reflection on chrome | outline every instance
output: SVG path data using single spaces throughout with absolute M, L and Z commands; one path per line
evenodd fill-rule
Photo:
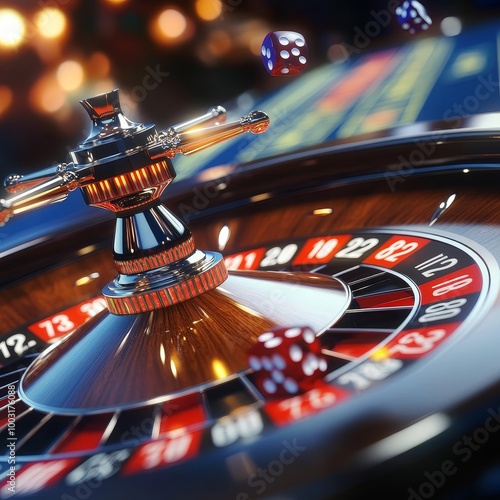
M 219 251 L 223 251 L 226 245 L 229 240 L 231 232 L 229 227 L 225 224 L 220 230 L 218 238 L 218 243 Z
M 383 439 L 370 447 L 364 456 L 365 460 L 375 462 L 389 459 L 416 447 L 440 434 L 450 427 L 451 423 L 451 418 L 447 415 L 443 413 L 435 413 L 412 425 Z

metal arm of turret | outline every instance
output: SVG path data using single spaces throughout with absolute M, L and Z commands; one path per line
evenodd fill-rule
M 119 105 L 118 90 L 81 101 L 93 122 L 92 130 L 87 140 L 70 152 L 73 161 L 56 165 L 24 176 L 12 174 L 5 179 L 5 190 L 11 195 L 0 200 L 0 226 L 14 215 L 65 200 L 69 193 L 78 188 L 88 187 L 89 193 L 94 183 L 99 184 L 124 175 L 129 176 L 163 160 L 169 160 L 179 154 L 189 155 L 200 151 L 246 132 L 257 134 L 264 132 L 269 126 L 269 117 L 261 111 L 253 111 L 239 120 L 223 123 L 226 118 L 226 110 L 220 106 L 211 109 L 205 114 L 191 120 L 174 125 L 163 131 L 157 131 L 153 125 L 143 125 L 132 122 L 123 115 Z M 159 185 L 166 184 L 176 175 L 171 168 L 169 175 L 160 178 Z M 131 194 L 136 187 L 130 181 L 123 195 Z

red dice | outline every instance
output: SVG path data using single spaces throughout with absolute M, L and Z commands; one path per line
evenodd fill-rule
M 248 351 L 248 359 L 250 367 L 254 370 L 255 383 L 257 387 L 265 396 L 276 397 L 285 397 L 304 392 L 310 389 L 318 379 L 322 378 L 328 367 L 326 359 L 321 352 L 321 346 L 313 331 L 308 327 L 293 327 L 291 328 L 276 328 L 260 335 L 256 344 Z
M 305 39 L 300 33 L 289 31 L 275 31 L 267 34 L 262 43 L 261 49 L 262 59 L 267 71 L 273 76 L 283 76 L 299 74 L 306 67 L 308 60 L 308 51 Z

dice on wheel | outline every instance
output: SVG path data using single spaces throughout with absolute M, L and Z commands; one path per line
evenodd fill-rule
M 283 76 L 300 74 L 306 66 L 308 62 L 308 51 L 305 39 L 300 33 L 289 31 L 276 31 L 267 34 L 262 43 L 261 49 L 262 59 L 267 71 L 273 76 Z
M 406 0 L 396 8 L 395 12 L 399 23 L 403 29 L 411 34 L 416 34 L 428 30 L 432 22 L 432 20 L 425 8 L 419 1 L 413 0 Z
M 328 365 L 325 357 L 321 352 L 321 346 L 313 331 L 308 327 L 298 327 L 286 328 L 278 327 L 260 335 L 256 343 L 248 352 L 248 359 L 250 367 L 254 370 L 255 384 L 262 394 L 268 397 L 287 397 L 304 392 L 312 388 L 317 380 L 322 378 L 327 370 Z

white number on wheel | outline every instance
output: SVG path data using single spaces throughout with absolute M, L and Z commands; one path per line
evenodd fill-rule
M 49 338 L 54 337 L 59 333 L 66 333 L 71 331 L 75 329 L 75 325 L 70 319 L 67 315 L 61 314 L 55 316 L 49 320 L 44 321 L 38 324 L 39 328 L 45 329 Z
M 414 267 L 424 276 L 428 278 L 434 276 L 435 274 L 452 267 L 458 263 L 458 259 L 454 258 L 450 258 L 444 254 L 440 254 Z
M 337 396 L 330 392 L 323 392 L 318 389 L 314 389 L 305 394 L 291 398 L 285 399 L 279 403 L 280 409 L 287 411 L 293 420 L 299 420 L 307 416 L 310 411 L 309 406 L 314 410 L 320 410 L 333 405 L 337 401 Z
M 390 262 L 397 262 L 398 258 L 411 252 L 418 248 L 419 244 L 416 242 L 410 242 L 408 243 L 403 239 L 396 241 L 388 247 L 380 251 L 375 255 L 375 259 L 380 260 L 384 260 Z
M 439 296 L 464 287 L 472 283 L 473 279 L 467 275 L 463 275 L 452 279 L 438 284 L 431 287 L 434 289 L 432 295 L 435 296 Z
M 316 258 L 317 259 L 322 259 L 328 256 L 336 247 L 338 243 L 338 239 L 333 238 L 327 240 L 323 239 L 316 242 L 311 250 L 307 256 L 308 259 Z
M 0 341 L 0 352 L 6 360 L 12 356 L 12 349 L 16 355 L 21 356 L 29 349 L 36 346 L 37 342 L 34 340 L 27 341 L 26 335 L 19 333 L 12 335 L 4 341 Z
M 352 370 L 344 374 L 338 378 L 338 383 L 342 385 L 352 385 L 357 390 L 363 390 L 367 388 L 375 381 L 382 380 L 398 370 L 403 366 L 403 362 L 400 359 L 388 358 L 380 362 L 366 361 Z
M 265 255 L 260 264 L 261 267 L 267 267 L 276 265 L 280 265 L 288 263 L 294 256 L 298 248 L 297 244 L 289 244 L 282 248 L 280 247 L 273 247 L 267 250 Z
M 346 258 L 355 259 L 360 258 L 368 251 L 378 244 L 379 240 L 376 238 L 370 238 L 366 239 L 361 237 L 356 237 L 348 242 L 345 248 L 339 251 L 334 257 L 341 258 Z
M 227 268 L 232 270 L 241 269 L 245 270 L 246 269 L 252 269 L 257 256 L 256 252 L 251 252 L 247 254 L 239 254 L 232 256 L 225 257 L 225 263 Z
M 124 449 L 109 453 L 100 453 L 91 457 L 91 458 L 84 462 L 66 476 L 66 483 L 70 485 L 75 485 L 94 480 L 98 480 L 99 481 L 110 477 L 120 470 L 121 466 L 125 460 L 129 458 L 131 453 L 129 450 Z
M 170 439 L 154 441 L 145 445 L 141 450 L 141 454 L 144 458 L 144 467 L 148 469 L 165 466 L 178 461 L 187 456 L 193 437 L 190 433 L 186 432 Z
M 446 331 L 442 329 L 434 329 L 436 330 L 431 330 L 425 333 L 413 332 L 406 334 L 399 340 L 397 344 L 390 348 L 389 353 L 413 354 L 414 355 L 423 354 L 432 350 L 437 343 L 445 337 Z
M 256 436 L 262 432 L 264 425 L 260 414 L 256 411 L 250 411 L 236 415 L 231 415 L 222 418 L 216 422 L 211 431 L 213 443 L 218 447 L 223 447 L 231 444 L 242 438 L 248 438 Z
M 461 307 L 467 302 L 467 298 L 462 298 L 450 301 L 434 304 L 430 306 L 426 309 L 424 314 L 417 320 L 422 323 L 441 320 L 445 319 L 449 319 L 458 315 L 461 311 Z
M 93 317 L 106 308 L 106 302 L 104 298 L 101 297 L 81 305 L 80 310 L 82 313 L 86 314 L 90 317 Z

